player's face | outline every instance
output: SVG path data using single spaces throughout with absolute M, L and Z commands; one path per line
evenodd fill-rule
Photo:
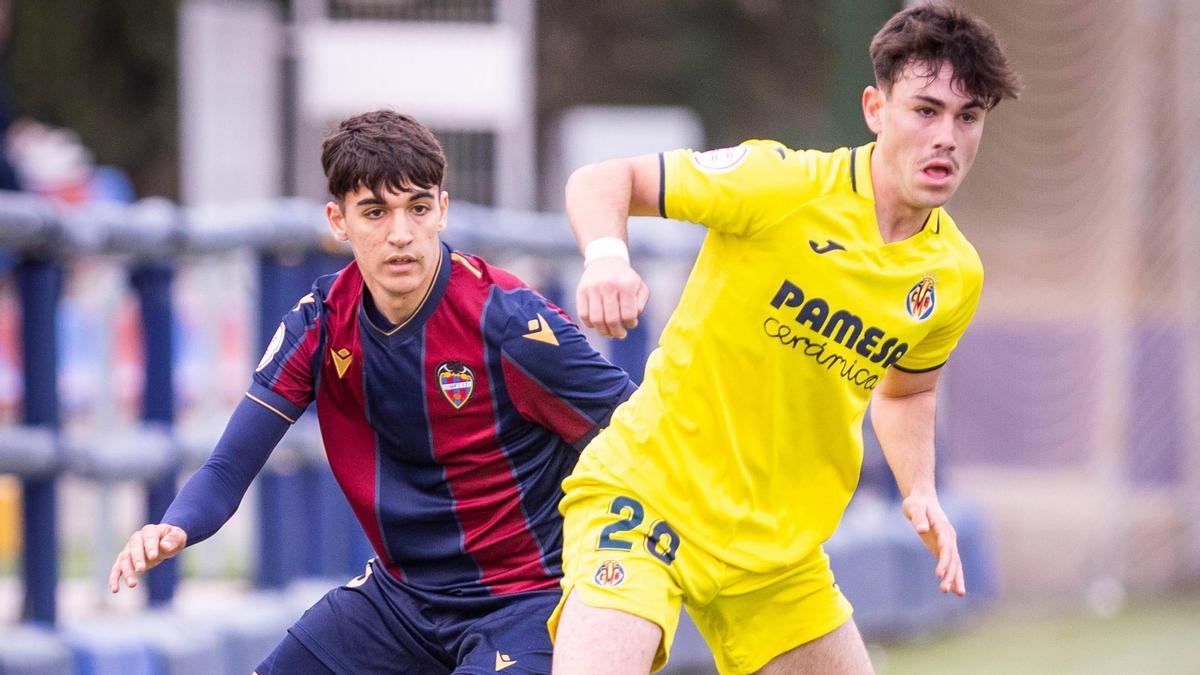
M 880 186 L 892 191 L 904 205 L 914 209 L 928 209 L 945 204 L 953 195 L 972 166 L 980 142 L 986 111 L 981 101 L 952 86 L 952 70 L 948 63 L 941 63 L 934 77 L 930 78 L 924 63 L 908 67 L 893 85 L 889 95 L 871 86 L 864 94 L 863 105 L 868 125 L 878 138 L 872 162 L 881 161 L 890 185 Z
M 334 236 L 340 240 L 349 242 L 364 279 L 381 310 L 388 314 L 388 308 L 406 308 L 414 298 L 418 302 L 436 274 L 440 256 L 439 232 L 446 226 L 448 194 L 438 188 L 415 188 L 394 193 L 384 185 L 378 197 L 368 187 L 361 187 L 345 195 L 340 204 L 332 201 L 326 205 L 326 214 Z

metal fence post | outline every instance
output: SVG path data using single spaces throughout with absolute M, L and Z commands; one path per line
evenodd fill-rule
M 145 353 L 145 377 L 143 409 L 143 421 L 168 428 L 174 423 L 173 350 L 173 317 L 171 292 L 175 270 L 168 264 L 146 263 L 135 268 L 129 277 L 140 301 Z M 172 468 L 159 477 L 149 482 L 146 502 L 147 522 L 159 523 L 176 494 L 177 464 L 173 464 Z M 151 606 L 168 604 L 173 597 L 178 579 L 178 559 L 172 559 L 161 564 L 146 576 Z
M 58 367 L 56 318 L 62 283 L 62 269 L 59 262 L 45 259 L 27 258 L 18 262 L 16 270 L 22 316 L 21 335 L 23 350 L 24 405 L 23 424 L 58 430 L 60 422 L 57 388 Z M 22 500 L 23 513 L 22 528 L 24 546 L 22 566 L 25 595 L 21 619 L 52 626 L 56 620 L 56 595 L 58 578 L 57 475 L 50 475 L 23 479 Z

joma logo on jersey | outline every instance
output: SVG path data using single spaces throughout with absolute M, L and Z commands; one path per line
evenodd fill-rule
M 926 275 L 906 294 L 905 306 L 907 313 L 918 321 L 923 321 L 933 314 L 935 303 L 935 279 L 930 275 Z
M 775 309 L 789 308 L 800 308 L 794 318 L 795 323 L 807 326 L 811 331 L 843 345 L 884 368 L 894 365 L 908 351 L 908 345 L 894 337 L 887 337 L 882 329 L 872 326 L 864 326 L 862 318 L 845 310 L 832 310 L 826 300 L 817 297 L 807 298 L 802 290 L 790 281 L 784 280 L 770 303 Z
M 475 377 L 471 369 L 461 362 L 453 361 L 448 361 L 440 364 L 437 369 L 436 376 L 441 391 L 446 399 L 457 409 L 461 409 L 471 397 L 474 389 Z
M 614 587 L 619 585 L 625 580 L 625 573 L 620 563 L 616 561 L 611 560 L 603 562 L 597 570 L 594 576 L 594 581 L 596 585 L 603 587 Z

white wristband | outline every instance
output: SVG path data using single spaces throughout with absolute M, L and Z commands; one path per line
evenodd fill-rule
M 605 236 L 593 240 L 585 246 L 584 254 L 585 258 L 584 262 L 585 266 L 596 259 L 608 257 L 619 257 L 628 262 L 629 256 L 627 244 L 621 239 L 617 237 Z

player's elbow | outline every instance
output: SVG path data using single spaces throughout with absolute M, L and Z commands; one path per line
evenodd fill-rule
M 628 160 L 620 159 L 610 159 L 585 165 L 572 172 L 566 184 L 566 194 L 569 205 L 573 196 L 585 196 L 602 190 L 606 191 L 622 184 L 629 185 L 629 173 Z
M 569 214 L 573 209 L 604 204 L 626 211 L 628 215 L 657 215 L 658 189 L 659 183 L 657 155 L 610 159 L 585 165 L 574 171 L 568 179 L 566 187 L 566 202 Z

